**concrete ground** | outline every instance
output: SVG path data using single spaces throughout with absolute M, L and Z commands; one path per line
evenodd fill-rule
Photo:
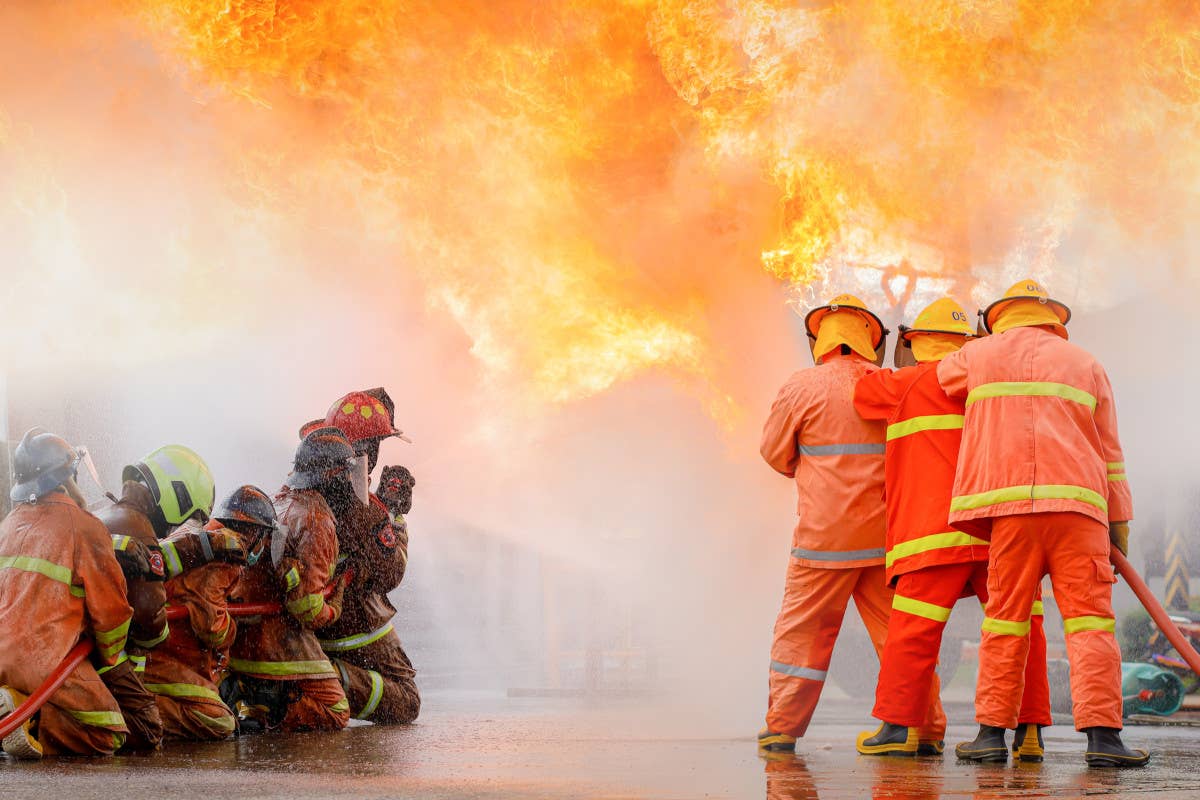
M 647 798 L 779 798 L 798 799 L 865 798 L 1154 797 L 1163 800 L 1200 798 L 1200 727 L 1136 727 L 1127 728 L 1127 741 L 1151 748 L 1156 758 L 1147 770 L 1090 772 L 1082 762 L 1083 739 L 1066 724 L 1047 730 L 1048 759 L 1045 764 L 983 768 L 957 764 L 953 756 L 915 761 L 861 758 L 853 752 L 854 735 L 868 724 L 868 707 L 860 701 L 827 697 L 796 756 L 760 759 L 749 731 L 703 717 L 695 708 L 652 706 L 634 701 L 591 703 L 576 699 L 514 699 L 492 694 L 427 695 L 420 724 L 403 728 L 357 726 L 338 734 L 251 737 L 210 745 L 169 744 L 161 753 L 101 760 L 62 759 L 19 764 L 0 757 L 0 796 L 87 800 L 94 798 L 188 798 L 223 799 L 352 797 L 453 799 L 498 798 Z M 952 721 L 970 720 L 970 706 L 956 701 L 946 708 Z M 949 743 L 973 736 L 974 725 L 952 725 Z

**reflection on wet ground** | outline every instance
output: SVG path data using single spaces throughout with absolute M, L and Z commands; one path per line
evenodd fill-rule
M 466 800 L 470 798 L 602 798 L 609 800 L 688 798 L 761 798 L 791 800 L 971 798 L 1151 796 L 1165 800 L 1200 798 L 1200 728 L 1130 728 L 1129 743 L 1151 747 L 1156 758 L 1149 769 L 1129 772 L 1089 771 L 1082 762 L 1083 738 L 1065 726 L 1048 729 L 1046 764 L 993 767 L 960 766 L 953 758 L 910 760 L 861 758 L 853 753 L 854 734 L 868 723 L 866 707 L 847 701 L 825 703 L 797 755 L 759 757 L 751 739 L 755 718 L 742 730 L 708 719 L 693 708 L 602 707 L 569 700 L 517 700 L 488 695 L 429 695 L 420 725 L 405 728 L 355 727 L 340 734 L 250 737 L 215 745 L 170 745 L 161 753 L 100 761 L 62 760 L 20 765 L 0 759 L 0 796 L 87 800 L 93 798 L 198 797 L 210 800 L 266 798 L 397 797 Z M 952 726 L 948 744 L 973 734 L 972 725 Z M 970 707 L 949 707 L 951 719 L 970 719 Z

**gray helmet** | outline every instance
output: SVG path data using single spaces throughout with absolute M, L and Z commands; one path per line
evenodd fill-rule
M 289 487 L 297 489 L 313 489 L 322 487 L 341 475 L 348 473 L 357 456 L 352 446 L 340 429 L 332 427 L 322 427 L 309 432 L 297 449 L 294 460 L 293 469 L 286 482 Z
M 237 522 L 250 524 L 272 529 L 277 528 L 277 518 L 271 499 L 261 490 L 251 485 L 245 485 L 240 487 L 218 505 L 211 516 L 222 523 Z
M 59 436 L 50 433 L 39 427 L 35 427 L 26 432 L 13 454 L 13 466 L 15 482 L 9 496 L 13 503 L 31 503 L 55 490 L 68 480 L 74 479 L 81 456 L 79 452 Z

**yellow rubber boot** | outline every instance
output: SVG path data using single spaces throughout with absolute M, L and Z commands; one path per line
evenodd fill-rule
M 919 728 L 902 726 L 884 722 L 875 732 L 861 732 L 857 738 L 856 747 L 858 753 L 864 755 L 907 757 L 913 757 L 917 755 L 919 747 Z
M 796 737 L 781 733 L 774 732 L 764 727 L 758 734 L 758 748 L 773 752 L 778 751 L 794 751 L 796 742 Z
M 1033 723 L 1023 723 L 1018 725 L 1012 747 L 1013 756 L 1015 760 L 1025 762 L 1042 762 L 1044 758 L 1044 745 L 1041 733 L 1041 726 Z
M 22 725 L 6 737 L 0 744 L 4 752 L 15 758 L 29 760 L 40 759 L 44 756 L 42 747 L 31 731 L 32 720 L 26 720 Z M 19 706 L 28 700 L 27 696 L 9 687 L 0 687 L 0 717 L 13 713 Z

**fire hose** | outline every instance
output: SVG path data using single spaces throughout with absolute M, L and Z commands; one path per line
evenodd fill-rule
M 0 740 L 12 733 L 41 708 L 91 652 L 94 646 L 91 639 L 83 639 L 74 646 L 55 669 L 29 698 L 10 714 L 0 720 Z M 279 603 L 244 603 L 228 605 L 230 616 L 239 617 L 278 615 L 284 611 Z M 179 620 L 188 617 L 187 608 L 180 606 L 168 606 L 166 612 L 167 620 Z M 334 590 L 332 585 L 325 590 L 326 597 Z
M 1137 573 L 1124 555 L 1114 547 L 1111 553 L 1111 559 L 1118 573 L 1125 578 L 1130 587 L 1148 612 L 1156 625 L 1193 671 L 1200 676 L 1200 656 L 1175 624 L 1144 581 Z

